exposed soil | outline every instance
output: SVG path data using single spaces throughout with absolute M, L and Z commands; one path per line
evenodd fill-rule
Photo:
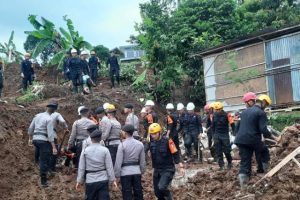
M 20 93 L 16 92 L 22 79 L 16 75 L 19 65 L 10 65 L 6 71 L 6 80 L 11 80 L 11 82 L 6 81 L 5 98 L 8 102 L 7 104 L 0 103 L 0 178 L 0 199 L 5 199 L 50 200 L 55 199 L 70 200 L 83 199 L 84 195 L 84 188 L 81 192 L 75 190 L 76 173 L 72 169 L 62 168 L 56 176 L 50 180 L 52 187 L 45 189 L 41 189 L 39 185 L 39 173 L 38 166 L 34 164 L 34 149 L 27 144 L 28 139 L 27 132 L 28 127 L 34 115 L 44 110 L 48 99 L 37 101 L 23 107 L 16 105 L 14 99 Z M 241 192 L 237 181 L 238 163 L 235 162 L 232 170 L 228 171 L 218 171 L 216 165 L 206 164 L 185 164 L 189 174 L 193 174 L 196 170 L 200 170 L 196 176 L 184 180 L 178 177 L 173 180 L 177 183 L 172 186 L 173 198 L 176 200 L 205 199 L 300 199 L 300 170 L 292 161 L 269 180 L 265 180 L 255 188 L 251 187 L 246 191 Z M 142 108 L 142 104 L 138 100 L 134 93 L 130 92 L 129 88 L 125 86 L 121 86 L 113 92 L 110 88 L 109 79 L 101 79 L 101 84 L 94 89 L 94 94 L 89 96 L 71 95 L 68 85 L 62 86 L 55 85 L 56 81 L 55 72 L 41 70 L 37 70 L 38 76 L 45 81 L 47 88 L 44 92 L 44 97 L 51 98 L 56 98 L 59 102 L 59 111 L 67 121 L 70 127 L 77 118 L 77 106 L 84 105 L 93 109 L 106 102 L 110 102 L 116 105 L 118 109 L 118 115 L 120 122 L 124 124 L 125 116 L 122 112 L 122 106 L 129 102 L 133 103 L 138 111 Z M 271 149 L 272 158 L 271 165 L 273 167 L 283 158 L 300 145 L 299 137 L 300 127 L 295 125 L 286 129 L 279 147 Z M 155 199 L 152 184 L 152 170 L 149 164 L 146 174 L 143 176 L 144 200 L 150 200 Z M 111 190 L 111 199 L 121 199 L 121 194 L 120 190 Z M 262 177 L 254 173 L 249 184 L 252 185 Z M 157 110 L 161 120 L 163 120 L 163 113 L 160 107 Z M 62 133 L 61 129 L 57 132 Z M 61 139 L 62 134 L 58 135 Z

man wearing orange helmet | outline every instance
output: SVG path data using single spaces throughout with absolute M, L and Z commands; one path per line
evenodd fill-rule
M 178 164 L 179 169 L 181 174 L 184 175 L 184 170 L 183 165 L 180 161 L 180 157 L 179 152 L 176 148 L 174 142 L 172 147 L 170 144 L 171 139 L 169 139 L 162 134 L 162 128 L 158 123 L 154 123 L 149 126 L 149 133 L 151 136 L 152 140 L 150 144 L 150 148 L 152 161 L 152 167 L 154 168 L 153 177 L 153 183 L 155 195 L 158 199 L 165 199 L 172 200 L 171 194 L 168 188 L 169 188 L 175 173 L 175 164 Z

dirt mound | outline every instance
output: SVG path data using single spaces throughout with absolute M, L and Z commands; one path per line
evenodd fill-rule
M 0 104 L 0 146 L 1 150 L 0 155 L 1 162 L 0 167 L 0 174 L 1 178 L 0 183 L 0 199 L 66 199 L 83 199 L 84 196 L 83 191 L 75 191 L 76 174 L 64 169 L 60 170 L 57 176 L 50 180 L 52 187 L 44 190 L 40 189 L 39 185 L 38 166 L 34 164 L 34 148 L 27 145 L 28 138 L 27 130 L 34 115 L 44 110 L 47 104 L 49 98 L 54 98 L 58 100 L 59 104 L 59 111 L 65 118 L 70 128 L 75 120 L 78 118 L 77 111 L 78 106 L 84 105 L 93 110 L 104 103 L 107 102 L 113 103 L 118 108 L 118 120 L 123 124 L 125 120 L 126 116 L 122 111 L 123 105 L 129 102 L 133 103 L 138 112 L 143 107 L 137 100 L 133 93 L 128 92 L 126 86 L 122 86 L 112 91 L 108 79 L 101 79 L 102 84 L 94 88 L 94 94 L 86 96 L 78 95 L 72 95 L 67 86 L 59 86 L 55 85 L 55 79 L 50 76 L 48 72 L 36 70 L 38 79 L 43 80 L 46 86 L 42 93 L 45 100 L 39 100 L 27 105 L 24 107 L 19 107 L 13 102 L 8 102 L 8 104 Z M 149 169 L 144 178 L 143 183 L 145 195 L 145 199 L 152 199 L 154 195 L 153 192 L 151 170 Z M 121 191 L 111 191 L 111 199 L 121 199 Z M 62 139 L 62 129 L 58 130 L 59 139 Z M 159 117 L 163 120 L 163 113 L 158 110 Z M 8 91 L 15 91 L 17 87 L 16 88 L 10 87 Z M 13 99 L 17 94 L 11 93 Z M 18 67 L 18 65 L 12 65 L 11 71 L 13 67 Z M 46 79 L 42 77 L 50 77 Z
M 277 199 L 289 199 L 293 200 L 300 199 L 300 171 L 298 166 L 294 162 L 290 162 L 282 169 L 270 179 L 264 181 L 256 187 L 252 187 L 261 177 L 254 173 L 250 181 L 248 190 L 241 192 L 239 188 L 239 184 L 237 180 L 238 170 L 237 164 L 234 166 L 232 170 L 223 172 L 209 171 L 211 172 L 200 172 L 193 178 L 189 180 L 186 186 L 186 192 L 182 193 L 182 190 L 176 191 L 176 197 L 183 200 L 200 199 L 266 199 L 270 200 Z M 298 147 L 300 146 L 299 136 L 300 132 L 300 125 L 293 125 L 295 126 L 288 127 L 284 130 L 284 134 L 281 142 L 278 147 L 271 150 L 271 168 L 277 165 L 281 160 Z
M 280 143 L 280 147 L 273 150 L 272 153 L 277 157 L 280 159 L 282 159 L 295 149 L 300 146 L 300 124 L 297 124 L 292 126 L 284 128 L 282 138 Z
M 4 85 L 4 97 L 9 96 L 13 96 L 21 93 L 20 92 L 19 90 L 22 88 L 22 82 L 20 65 L 17 63 L 12 63 L 5 66 L 4 78 L 5 76 Z

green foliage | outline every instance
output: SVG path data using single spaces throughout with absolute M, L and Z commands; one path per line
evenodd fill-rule
M 137 63 L 133 62 L 131 63 L 122 63 L 121 66 L 120 75 L 120 79 L 125 82 L 130 83 L 134 82 L 136 78 L 137 73 L 136 66 Z
M 31 38 L 26 44 L 27 48 L 32 50 L 32 57 L 35 58 L 42 55 L 47 59 L 43 59 L 50 65 L 58 65 L 58 68 L 61 69 L 63 64 L 63 61 L 67 52 L 72 48 L 76 48 L 78 52 L 82 49 L 90 49 L 93 47 L 86 41 L 85 41 L 83 37 L 79 35 L 78 31 L 75 30 L 72 20 L 67 17 L 68 16 L 63 16 L 63 20 L 65 21 L 67 26 L 67 30 L 61 27 L 57 30 L 54 24 L 50 21 L 42 17 L 39 22 L 36 15 L 29 15 L 28 20 L 32 25 L 35 30 L 31 31 L 24 31 L 27 35 L 35 38 L 35 40 Z M 52 57 L 49 62 L 48 57 Z M 30 44 L 31 41 L 34 44 Z M 31 47 L 34 46 L 34 48 Z
M 39 86 L 39 83 L 35 82 L 33 82 L 35 83 L 26 90 L 28 91 L 23 92 L 22 96 L 20 96 L 16 98 L 16 102 L 17 104 L 26 105 L 38 100 L 42 99 L 43 97 L 41 93 L 35 93 L 33 92 L 35 87 Z
M 9 62 L 13 61 L 17 61 L 18 62 L 22 60 L 22 56 L 23 54 L 16 50 L 16 46 L 13 41 L 14 37 L 14 31 L 12 31 L 9 39 L 7 43 L 6 42 L 2 43 L 0 43 L 0 54 L 4 54 L 6 57 L 6 59 L 5 60 Z
M 272 115 L 271 116 L 269 121 L 272 126 L 277 130 L 282 131 L 286 126 L 290 126 L 294 124 L 296 120 L 299 120 L 300 118 L 300 112 L 289 112 L 287 113 L 276 113 Z
M 56 54 L 59 50 L 58 46 L 55 43 L 51 42 L 53 43 L 48 43 L 48 44 L 42 51 L 40 55 L 40 57 L 43 62 L 43 64 L 46 64 L 52 56 Z M 40 41 L 39 39 L 31 35 L 28 35 L 24 44 L 24 48 L 26 52 L 33 52 L 37 45 Z
M 233 51 L 235 52 L 230 52 L 226 54 L 226 65 L 227 63 L 230 67 L 232 71 L 226 74 L 225 76 L 225 80 L 235 84 L 241 84 L 245 85 L 247 82 L 253 78 L 258 76 L 258 71 L 255 69 L 243 69 L 238 71 L 238 65 L 236 61 L 237 52 Z
M 136 36 L 130 36 L 130 41 L 138 43 L 142 49 L 146 51 L 147 68 L 152 71 L 154 75 L 147 85 L 149 90 L 153 93 L 156 99 L 166 101 L 172 97 L 170 91 L 181 84 L 183 77 L 188 77 L 186 81 L 191 82 L 190 96 L 191 100 L 203 105 L 205 101 L 203 66 L 202 62 L 200 58 L 191 58 L 190 55 L 215 46 L 243 36 L 252 32 L 261 30 L 269 27 L 274 28 L 279 28 L 291 24 L 300 23 L 300 5 L 291 0 L 276 1 L 272 0 L 247 0 L 243 1 L 229 0 L 182 0 L 176 10 L 173 6 L 176 0 L 149 0 L 148 2 L 140 4 L 142 23 L 136 25 L 136 30 L 140 33 Z M 228 77 L 233 81 L 238 83 L 247 78 L 256 76 L 258 72 L 246 70 L 242 76 L 238 77 Z M 238 68 L 237 64 L 232 61 L 231 65 L 234 71 Z
M 98 71 L 101 77 L 109 77 L 109 70 L 104 63 L 103 65 L 102 63 L 102 66 L 99 71 Z
M 93 46 L 93 51 L 95 51 L 97 57 L 101 59 L 99 60 L 106 62 L 110 55 L 109 50 L 108 48 L 102 45 L 98 45 L 94 47 Z

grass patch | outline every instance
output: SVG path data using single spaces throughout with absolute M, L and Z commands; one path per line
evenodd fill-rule
M 271 115 L 270 120 L 270 125 L 271 125 L 277 130 L 282 131 L 286 126 L 290 126 L 294 124 L 296 122 L 294 121 L 300 120 L 300 112 L 298 111 L 293 111 L 295 112 L 279 113 L 275 113 Z
M 41 86 L 38 82 L 35 82 L 34 84 L 27 89 L 27 91 L 23 92 L 23 95 L 16 98 L 16 103 L 22 105 L 23 105 L 29 104 L 35 101 L 39 100 L 43 98 L 41 93 L 40 90 L 37 90 L 38 87 L 42 87 Z

